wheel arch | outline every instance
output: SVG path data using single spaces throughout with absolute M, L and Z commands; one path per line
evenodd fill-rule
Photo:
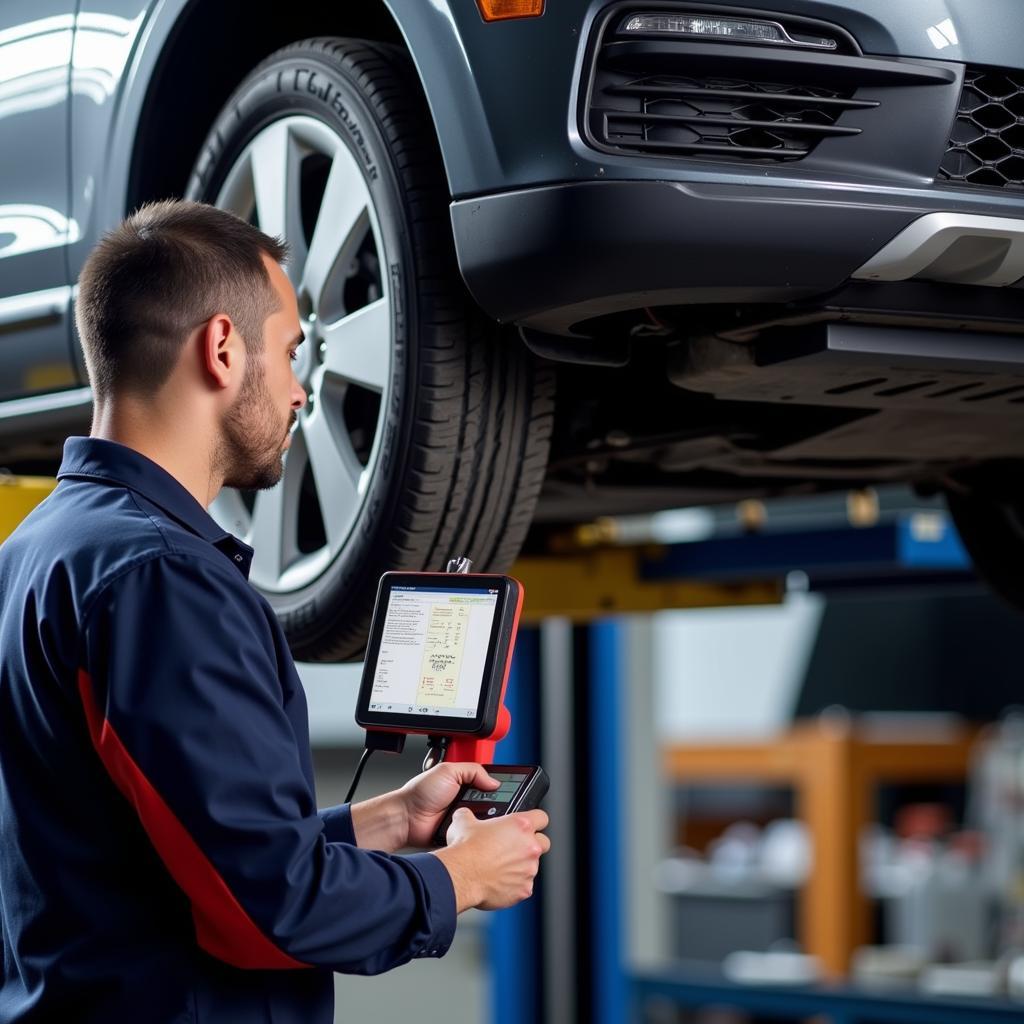
M 136 114 L 129 132 L 131 151 L 121 216 L 148 200 L 182 194 L 202 142 L 230 94 L 258 63 L 281 46 L 315 35 L 347 35 L 406 46 L 397 24 L 384 0 L 360 0 L 359 4 L 317 4 L 271 5 L 255 20 L 242 0 L 186 0 L 157 7 L 131 78 L 147 83 L 142 101 L 134 105 Z M 224 39 L 231 38 L 232 46 L 224 46 Z M 238 33 L 238 24 L 246 25 L 245 31 Z

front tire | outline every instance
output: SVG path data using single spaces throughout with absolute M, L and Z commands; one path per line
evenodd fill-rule
M 383 44 L 334 38 L 300 41 L 273 54 L 241 84 L 210 131 L 187 189 L 187 196 L 225 207 L 289 242 L 293 254 L 287 269 L 297 294 L 307 342 L 298 373 L 311 398 L 299 418 L 280 485 L 258 495 L 224 491 L 211 510 L 224 525 L 256 548 L 251 579 L 277 611 L 296 657 L 312 661 L 347 660 L 362 654 L 378 577 L 384 570 L 439 570 L 452 555 L 468 555 L 478 571 L 506 570 L 522 545 L 544 477 L 553 415 L 553 376 L 537 367 L 520 342 L 486 320 L 468 298 L 456 266 L 448 216 L 449 196 L 440 155 L 418 79 L 404 50 Z

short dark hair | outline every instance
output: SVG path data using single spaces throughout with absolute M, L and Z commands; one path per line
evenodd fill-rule
M 287 259 L 287 244 L 229 212 L 207 204 L 186 200 L 166 200 L 145 204 L 104 235 L 87 258 L 79 278 L 75 317 L 95 398 L 102 399 L 118 393 L 152 394 L 166 381 L 177 362 L 188 333 L 218 312 L 229 315 L 250 352 L 261 350 L 264 320 L 278 308 L 278 300 L 261 257 L 264 253 L 280 264 Z

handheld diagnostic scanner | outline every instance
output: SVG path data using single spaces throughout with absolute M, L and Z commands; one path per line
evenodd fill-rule
M 492 764 L 495 746 L 508 732 L 512 722 L 504 701 L 523 599 L 523 587 L 507 575 L 459 572 L 433 573 L 388 572 L 380 580 L 355 713 L 356 723 L 367 731 L 366 749 L 347 799 L 351 798 L 368 754 L 375 748 L 401 752 L 407 735 L 418 734 L 429 738 L 424 770 L 443 760 L 478 762 L 502 783 L 502 801 L 469 800 L 469 787 L 465 787 L 444 818 L 444 829 L 461 800 L 482 818 L 534 807 L 547 790 L 547 777 L 538 766 L 504 766 Z

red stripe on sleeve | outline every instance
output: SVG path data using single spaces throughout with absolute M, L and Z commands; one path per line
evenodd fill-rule
M 78 671 L 79 690 L 92 742 L 111 779 L 134 807 L 149 838 L 175 881 L 190 899 L 198 943 L 205 951 L 234 966 L 249 969 L 289 969 L 310 967 L 284 954 L 265 937 L 235 898 L 217 871 L 140 769 L 124 746 L 109 721 L 102 717 L 96 704 L 91 677 L 83 670 Z

